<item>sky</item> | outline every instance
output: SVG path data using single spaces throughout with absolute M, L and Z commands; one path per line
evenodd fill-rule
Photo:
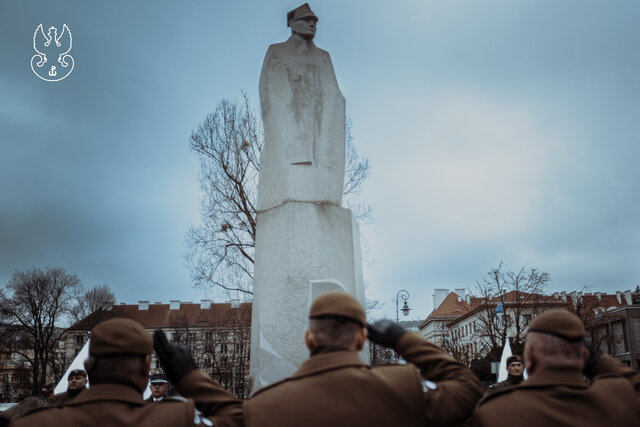
M 639 2 L 575 0 L 397 1 L 311 1 L 310 5 L 319 18 L 315 43 L 330 52 L 359 153 L 369 158 L 372 168 L 361 194 L 362 201 L 374 206 L 373 221 L 360 227 L 368 261 L 364 265 L 367 298 L 383 304 L 373 315 L 395 317 L 395 294 L 402 289 L 409 292 L 410 319 L 423 319 L 431 312 L 434 288 L 465 288 L 471 291 L 490 269 L 502 263 L 505 270 L 537 268 L 552 275 L 548 291 L 579 290 L 610 292 L 635 288 L 640 282 L 640 150 L 639 137 L 640 97 Z M 194 288 L 184 261 L 186 228 L 199 222 L 198 160 L 189 148 L 189 135 L 223 98 L 240 100 L 244 89 L 253 105 L 259 107 L 258 80 L 267 45 L 288 39 L 285 15 L 300 1 L 66 1 L 0 0 L 0 284 L 6 284 L 15 270 L 59 266 L 77 275 L 87 287 L 108 283 L 120 302 L 198 300 L 211 294 Z M 72 34 L 73 73 L 59 82 L 45 82 L 32 73 L 33 35 L 37 25 L 62 27 L 66 23 Z

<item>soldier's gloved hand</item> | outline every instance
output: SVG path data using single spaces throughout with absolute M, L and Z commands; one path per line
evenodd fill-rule
M 167 339 L 165 334 L 162 330 L 158 329 L 153 333 L 154 341 L 154 348 L 169 380 L 175 385 L 186 375 L 191 372 L 198 369 L 198 367 L 192 356 L 189 348 L 181 345 L 170 343 Z
M 584 339 L 584 345 L 589 352 L 589 357 L 584 367 L 583 372 L 588 376 L 590 376 L 591 369 L 595 366 L 601 357 L 602 353 L 600 349 L 595 349 L 590 341 Z
M 407 332 L 403 327 L 396 323 L 386 319 L 382 319 L 372 324 L 367 324 L 367 328 L 369 333 L 369 340 L 384 347 L 390 348 L 394 348 L 399 339 Z

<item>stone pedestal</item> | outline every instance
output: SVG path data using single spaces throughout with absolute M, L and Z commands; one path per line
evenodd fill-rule
M 252 392 L 292 374 L 309 355 L 304 343 L 304 332 L 308 325 L 308 314 L 311 303 L 318 295 L 331 291 L 343 291 L 355 296 L 364 305 L 359 227 L 350 210 L 332 204 L 290 201 L 257 214 L 256 252 L 252 317 L 251 363 L 250 370 Z M 361 354 L 368 361 L 367 353 Z

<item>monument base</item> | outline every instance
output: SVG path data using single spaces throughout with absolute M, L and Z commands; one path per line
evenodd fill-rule
M 291 201 L 257 214 L 257 221 L 252 318 L 252 333 L 250 367 L 251 387 L 252 392 L 291 375 L 309 355 L 304 342 L 304 332 L 308 325 L 308 314 L 311 303 L 317 296 L 330 291 L 343 291 L 354 296 L 364 305 L 359 228 L 350 210 L 332 204 Z M 360 355 L 368 361 L 368 353 L 366 347 Z

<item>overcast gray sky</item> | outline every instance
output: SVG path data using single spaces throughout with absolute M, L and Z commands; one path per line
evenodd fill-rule
M 379 315 L 395 315 L 392 299 L 400 288 L 410 291 L 411 318 L 425 317 L 431 310 L 433 288 L 470 288 L 502 260 L 506 269 L 537 267 L 552 275 L 550 290 L 616 291 L 634 288 L 640 281 L 640 210 L 639 185 L 640 49 L 640 4 L 636 1 L 415 1 L 315 1 L 310 4 L 320 19 L 315 43 L 330 52 L 360 152 L 370 158 L 373 170 L 361 197 L 375 207 L 374 222 L 361 228 L 373 264 L 364 267 L 368 297 L 386 303 Z M 87 287 L 109 283 L 120 302 L 194 300 L 207 296 L 193 288 L 183 260 L 185 232 L 189 224 L 199 222 L 198 163 L 189 149 L 189 134 L 222 98 L 240 98 L 243 89 L 257 107 L 257 87 L 261 64 L 268 45 L 288 38 L 285 14 L 301 1 L 112 1 L 108 2 L 0 0 L 0 283 L 6 283 L 16 268 L 59 266 L 78 274 Z M 30 70 L 33 31 L 41 22 L 46 27 L 68 25 L 73 35 L 74 72 L 62 82 L 42 82 Z

